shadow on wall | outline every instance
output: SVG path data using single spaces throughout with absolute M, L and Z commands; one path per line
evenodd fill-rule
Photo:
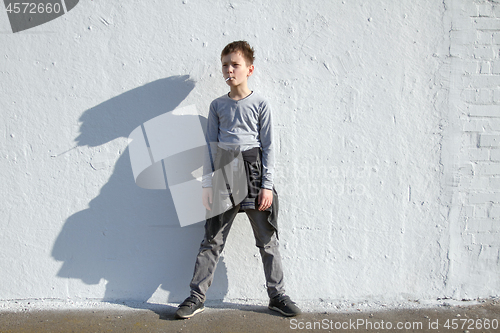
M 166 190 L 148 190 L 140 188 L 134 182 L 128 149 L 122 154 L 114 167 L 114 171 L 108 182 L 101 188 L 100 194 L 89 203 L 89 208 L 70 216 L 67 220 L 53 247 L 52 256 L 59 261 L 63 261 L 58 277 L 79 279 L 89 285 L 99 284 L 102 278 L 107 281 L 104 302 L 120 302 L 130 300 L 136 302 L 147 302 L 160 286 L 169 293 L 167 297 L 157 301 L 161 303 L 182 301 L 189 293 L 189 283 L 193 273 L 195 258 L 204 230 L 201 224 L 181 228 L 177 216 L 170 192 Z M 174 110 L 194 88 L 194 82 L 187 76 L 174 76 L 155 81 L 122 94 L 84 112 L 80 119 L 82 123 L 77 141 L 78 146 L 98 146 L 120 137 L 128 137 L 132 131 L 143 123 L 161 114 Z M 227 272 L 222 260 L 217 270 L 214 284 L 209 292 L 211 298 L 222 299 L 227 292 Z M 69 288 L 69 298 L 95 298 L 95 294 L 82 295 L 78 286 L 74 291 Z M 206 128 L 206 118 L 200 116 L 202 127 Z

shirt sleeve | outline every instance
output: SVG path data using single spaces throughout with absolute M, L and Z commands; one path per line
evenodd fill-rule
M 273 130 L 272 121 L 271 108 L 268 103 L 264 102 L 261 105 L 259 116 L 259 135 L 261 143 L 262 153 L 262 183 L 261 187 L 272 190 L 273 186 L 274 166 L 274 155 Z
M 216 150 L 218 139 L 219 120 L 214 103 L 213 101 L 210 106 L 205 137 L 206 141 L 206 147 L 203 166 L 202 187 L 212 187 L 212 174 L 214 171 L 213 160 L 215 157 Z

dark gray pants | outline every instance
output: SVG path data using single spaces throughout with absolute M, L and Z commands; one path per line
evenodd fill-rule
M 250 221 L 256 241 L 256 246 L 260 249 L 264 270 L 268 295 L 271 298 L 284 293 L 282 264 L 279 250 L 279 246 L 274 227 L 267 220 L 269 212 L 264 212 L 257 210 L 245 210 Z M 239 209 L 239 204 L 237 206 L 223 213 L 223 226 L 212 240 L 208 241 L 207 231 L 201 245 L 196 260 L 193 278 L 190 284 L 191 290 L 191 294 L 197 297 L 203 301 L 206 299 L 206 293 L 212 282 L 216 267 L 220 254 L 224 248 L 227 237 L 233 222 Z

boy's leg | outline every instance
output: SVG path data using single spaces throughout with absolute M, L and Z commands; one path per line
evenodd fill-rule
M 200 247 L 199 252 L 196 259 L 194 272 L 192 280 L 190 284 L 191 291 L 191 295 L 195 296 L 203 302 L 204 302 L 206 293 L 212 282 L 218 260 L 221 253 L 224 247 L 229 231 L 239 209 L 239 204 L 237 206 L 223 213 L 223 226 L 211 241 L 208 241 L 208 230 L 206 229 L 205 235 Z
M 282 264 L 279 249 L 279 245 L 274 227 L 268 222 L 268 218 L 269 212 L 256 210 L 245 210 L 251 223 L 256 241 L 256 246 L 259 248 L 262 259 L 266 281 L 267 291 L 270 298 L 272 298 L 285 293 L 284 287 Z

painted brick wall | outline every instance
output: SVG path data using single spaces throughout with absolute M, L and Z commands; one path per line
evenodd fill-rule
M 500 294 L 499 233 L 500 211 L 499 2 L 462 0 L 383 0 L 315 1 L 179 0 L 150 2 L 130 1 L 82 1 L 67 15 L 19 34 L 10 34 L 5 11 L 0 10 L 0 204 L 0 272 L 0 302 L 19 299 L 135 301 L 155 303 L 178 302 L 187 296 L 196 252 L 203 233 L 203 224 L 180 228 L 170 192 L 141 189 L 134 183 L 127 146 L 128 135 L 144 122 L 179 107 L 195 104 L 203 121 L 212 99 L 228 91 L 221 77 L 218 55 L 226 43 L 244 38 L 257 48 L 256 69 L 249 86 L 272 100 L 277 146 L 276 186 L 281 196 L 280 237 L 288 293 L 300 302 L 312 301 L 324 307 L 365 303 L 392 303 L 452 297 L 456 299 L 494 296 Z M 230 302 L 267 300 L 259 253 L 246 218 L 237 217 L 208 298 Z
M 500 98 L 500 3 L 496 1 L 451 1 L 445 2 L 450 16 L 450 57 L 451 81 L 449 102 L 450 110 L 449 127 L 447 131 L 447 139 L 454 143 L 444 145 L 445 167 L 449 173 L 447 188 L 452 195 L 449 219 L 450 225 L 450 263 L 447 287 L 452 297 L 465 298 L 475 295 L 485 296 L 493 293 L 500 280 L 499 262 L 500 258 Z

